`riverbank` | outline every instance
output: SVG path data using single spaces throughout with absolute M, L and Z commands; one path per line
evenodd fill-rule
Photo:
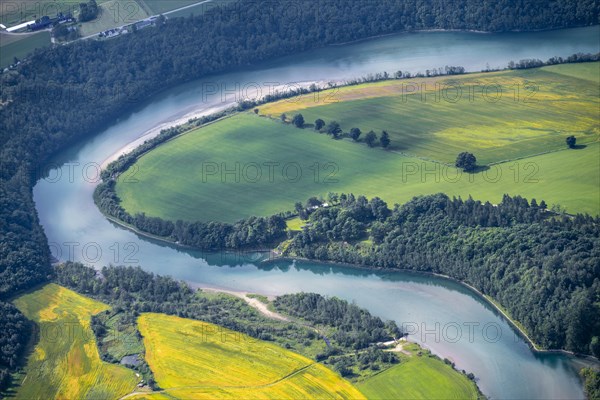
M 502 33 L 512 33 L 535 32 L 547 32 L 560 30 L 565 28 L 538 29 L 528 30 L 514 30 L 499 32 L 478 30 L 466 29 L 443 29 L 438 29 L 407 30 L 372 36 L 351 41 L 332 44 L 328 45 L 333 47 L 354 44 L 371 40 L 390 36 L 417 33 L 442 32 L 453 33 L 451 32 L 462 33 L 471 33 L 487 35 Z M 568 29 L 584 28 L 591 25 L 582 25 L 580 26 L 573 26 Z M 597 24 L 591 26 L 597 26 Z
M 589 362 L 600 366 L 600 360 L 590 355 L 584 354 L 579 354 L 563 349 L 545 349 L 541 347 L 531 339 L 525 328 L 516 320 L 512 318 L 508 312 L 493 298 L 483 293 L 473 286 L 463 281 L 459 280 L 447 275 L 431 272 L 397 268 L 399 269 L 389 269 L 378 267 L 370 267 L 357 264 L 341 263 L 342 262 L 316 260 L 295 256 L 285 256 L 272 250 L 270 259 L 263 261 L 266 262 L 287 260 L 293 263 L 299 260 L 307 262 L 317 263 L 325 265 L 336 266 L 375 273 L 380 272 L 386 273 L 395 272 L 401 272 L 427 276 L 432 276 L 445 279 L 457 283 L 466 288 L 476 295 L 482 302 L 488 305 L 495 311 L 502 316 L 505 320 L 520 336 L 534 353 L 543 354 L 560 354 Z
M 178 127 L 186 125 L 189 121 L 196 120 L 203 117 L 214 115 L 220 112 L 224 112 L 231 108 L 240 102 L 236 101 L 222 102 L 219 105 L 206 108 L 202 108 L 187 113 L 175 119 L 165 122 L 146 131 L 140 136 L 124 145 L 103 160 L 100 167 L 103 171 L 108 165 L 117 160 L 122 156 L 127 155 L 146 142 L 155 138 L 164 130 Z M 325 90 L 321 85 L 326 84 L 322 81 L 304 81 L 302 82 L 294 82 L 294 88 L 307 89 L 313 85 L 317 85 L 321 90 Z M 244 95 L 248 97 L 256 96 L 255 99 L 259 102 L 263 101 L 266 95 L 258 96 L 258 89 L 254 92 L 245 91 Z M 274 92 L 284 89 L 290 89 L 288 83 L 271 87 Z M 189 129 L 179 134 L 174 136 L 161 144 L 186 134 L 198 127 L 190 127 Z M 236 93 L 235 98 L 241 97 L 242 93 Z M 219 120 L 215 120 L 203 125 L 204 126 Z M 236 113 L 232 110 L 232 114 Z
M 532 341 L 529 335 L 523 327 L 519 325 L 516 321 L 512 321 L 518 329 L 523 335 L 526 340 L 530 342 L 532 348 L 539 351 L 542 350 L 537 344 Z M 186 243 L 196 244 L 202 242 L 187 241 L 187 239 L 182 239 L 181 236 L 174 236 L 179 240 Z M 507 319 L 512 320 L 512 319 L 500 306 L 498 310 L 505 314 Z M 124 217 L 126 221 L 131 221 L 128 216 L 124 213 Z M 146 229 L 144 225 L 137 224 L 135 221 L 136 225 L 143 227 L 141 229 Z M 148 229 L 153 232 L 159 232 L 155 230 Z M 164 235 L 169 236 L 169 232 Z M 543 350 L 546 351 L 553 351 L 553 350 Z M 498 306 L 495 303 L 494 306 Z M 515 309 L 513 306 L 513 310 Z M 507 303 L 511 304 L 510 302 Z M 555 351 L 559 350 L 554 350 Z
M 250 292 L 242 291 L 237 291 L 231 290 L 212 287 L 200 286 L 191 285 L 195 288 L 205 292 L 214 293 L 221 293 L 230 295 L 239 298 L 243 300 L 249 305 L 259 311 L 260 313 L 269 318 L 282 321 L 289 322 L 290 319 L 280 314 L 269 309 L 266 304 L 262 302 L 257 298 L 249 297 Z M 275 296 L 270 296 L 271 301 Z

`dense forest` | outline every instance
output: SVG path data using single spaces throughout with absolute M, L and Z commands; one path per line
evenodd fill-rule
M 2 319 L 2 323 L 0 331 L 0 390 L 8 386 L 10 382 L 10 371 L 15 369 L 20 363 L 20 358 L 25 350 L 26 344 L 33 332 L 33 324 L 25 318 L 15 306 L 9 303 L 0 303 L 0 315 Z
M 393 321 L 384 322 L 380 318 L 372 316 L 369 312 L 355 305 L 334 297 L 330 298 L 313 293 L 299 293 L 280 296 L 276 298 L 273 304 L 278 311 L 306 322 L 321 331 L 325 331 L 328 338 L 328 348 L 326 352 L 317 354 L 316 359 L 330 365 L 343 376 L 348 377 L 355 375 L 352 366 L 358 364 L 360 370 L 370 369 L 377 372 L 380 368 L 380 363 L 387 364 L 394 364 L 399 362 L 398 357 L 392 352 L 387 352 L 376 344 L 403 337 L 403 333 Z M 350 350 L 352 354 L 344 354 L 343 349 Z
M 364 196 L 339 195 L 339 206 L 319 209 L 312 213 L 302 231 L 295 236 L 287 250 L 288 255 L 328 261 L 344 262 L 386 268 L 400 268 L 444 274 L 469 284 L 498 301 L 518 321 L 525 327 L 533 340 L 545 348 L 560 348 L 598 356 L 598 339 L 600 333 L 600 219 L 581 214 L 574 217 L 560 216 L 545 210 L 545 202 L 507 196 L 497 205 L 472 200 L 452 199 L 442 194 L 416 198 L 391 210 L 378 198 L 367 200 Z
M 583 368 L 580 373 L 584 381 L 584 391 L 587 399 L 591 400 L 595 400 L 600 399 L 600 371 L 589 368 Z
M 330 326 L 336 328 L 333 338 L 338 342 L 353 347 L 357 350 L 365 348 L 374 343 L 387 341 L 391 338 L 398 339 L 404 335 L 393 321 L 383 322 L 380 318 L 371 316 L 366 310 L 337 298 L 328 298 L 312 293 L 301 293 L 297 294 L 280 296 L 274 301 L 274 305 L 277 310 L 291 316 L 300 318 L 314 325 L 321 326 Z
M 37 217 L 31 191 L 41 164 L 52 154 L 86 135 L 94 134 L 128 111 L 140 106 L 147 99 L 165 89 L 209 74 L 241 68 L 260 61 L 317 47 L 405 30 L 440 28 L 497 31 L 547 29 L 598 24 L 598 3 L 593 0 L 501 0 L 493 2 L 474 0 L 385 0 L 372 2 L 339 0 L 318 2 L 299 0 L 291 8 L 287 2 L 266 1 L 241 1 L 192 18 L 168 20 L 159 26 L 105 41 L 86 40 L 39 50 L 17 67 L 0 75 L 0 234 L 0 301 L 47 279 L 50 274 L 50 256 L 46 239 Z

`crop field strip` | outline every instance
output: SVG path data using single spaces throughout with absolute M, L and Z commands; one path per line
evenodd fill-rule
M 107 305 L 80 295 L 56 284 L 49 284 L 34 292 L 24 295 L 16 299 L 14 303 L 26 317 L 38 324 L 40 333 L 40 339 L 28 359 L 24 378 L 16 394 L 17 398 L 31 399 L 62 398 L 118 398 L 132 391 L 135 387 L 138 380 L 133 371 L 124 367 L 103 362 L 100 358 L 93 333 L 90 327 L 90 316 L 110 308 Z
M 414 156 L 423 157 L 445 163 L 453 163 L 458 153 L 468 151 L 475 153 L 480 164 L 485 165 L 515 159 L 564 148 L 564 138 L 570 134 L 576 135 L 580 144 L 598 141 L 600 130 L 597 123 L 599 116 L 598 76 L 600 72 L 600 63 L 562 65 L 534 69 L 458 76 L 386 81 L 347 87 L 304 95 L 296 99 L 287 99 L 259 107 L 261 114 L 278 118 L 283 112 L 290 117 L 299 111 L 310 124 L 318 118 L 328 121 L 337 120 L 346 133 L 355 126 L 365 133 L 373 129 L 378 135 L 383 129 L 388 132 L 392 140 L 391 149 Z
M 147 350 L 146 358 L 162 391 L 154 394 L 139 394 L 140 398 L 188 398 L 283 398 L 311 397 L 328 398 L 364 398 L 350 383 L 325 367 L 307 358 L 272 344 L 212 324 L 165 315 L 148 313 L 140 316 L 138 323 Z

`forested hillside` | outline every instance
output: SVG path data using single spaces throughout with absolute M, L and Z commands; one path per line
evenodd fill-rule
M 88 40 L 38 51 L 16 69 L 2 73 L 0 87 L 0 214 L 0 299 L 6 299 L 18 291 L 47 279 L 50 264 L 47 242 L 36 215 L 31 192 L 39 165 L 52 154 L 71 142 L 96 132 L 149 97 L 169 87 L 212 73 L 244 67 L 256 62 L 321 46 L 409 29 L 444 28 L 496 31 L 544 29 L 586 25 L 598 23 L 598 3 L 592 0 L 533 0 L 482 2 L 478 0 L 406 0 L 358 1 L 336 0 L 321 2 L 302 0 L 295 2 L 242 1 L 226 8 L 185 20 L 168 20 L 165 24 L 103 42 Z
M 417 198 L 391 211 L 382 200 L 342 195 L 339 207 L 322 208 L 311 214 L 303 230 L 294 237 L 287 250 L 289 255 L 329 261 L 345 262 L 393 269 L 400 268 L 444 274 L 469 284 L 498 301 L 518 321 L 523 324 L 534 341 L 546 348 L 562 348 L 581 353 L 597 352 L 597 342 L 600 335 L 600 219 L 588 216 L 560 217 L 545 210 L 545 203 L 508 196 L 497 206 L 472 200 L 451 199 L 442 194 Z

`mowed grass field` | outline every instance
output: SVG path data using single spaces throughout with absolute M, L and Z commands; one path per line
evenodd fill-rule
M 152 15 L 160 14 L 169 11 L 194 4 L 200 2 L 200 0 L 137 0 L 140 4 L 147 6 L 152 13 Z
M 461 151 L 473 152 L 481 165 L 520 158 L 564 147 L 566 135 L 576 135 L 580 144 L 593 142 L 599 139 L 600 100 L 598 85 L 600 63 L 593 63 L 561 65 L 536 69 L 422 79 L 386 81 L 347 87 L 310 94 L 261 106 L 259 113 L 277 118 L 283 113 L 291 117 L 300 111 L 309 124 L 320 118 L 328 122 L 337 119 L 345 133 L 358 126 L 365 133 L 372 129 L 379 135 L 385 129 L 392 139 L 391 149 L 445 163 L 453 163 Z
M 110 29 L 130 24 L 150 16 L 143 6 L 134 0 L 110 0 L 99 5 L 100 10 L 97 18 L 91 21 L 81 24 L 80 33 L 82 37 L 98 33 Z
M 163 392 L 150 395 L 144 394 L 139 398 L 180 398 L 185 399 L 208 398 L 242 398 L 265 399 L 298 398 L 364 398 L 360 392 L 334 372 L 307 358 L 272 344 L 208 323 L 160 314 L 149 313 L 140 315 L 138 323 L 146 349 L 146 359 L 154 374 L 156 380 Z
M 350 140 L 334 140 L 311 129 L 300 129 L 245 112 L 191 132 L 162 145 L 140 158 L 134 167 L 124 174 L 128 179 L 119 181 L 116 188 L 125 209 L 132 214 L 140 212 L 173 220 L 215 220 L 232 222 L 253 215 L 268 215 L 293 209 L 295 201 L 303 201 L 312 196 L 326 196 L 330 192 L 363 194 L 370 197 L 379 196 L 390 204 L 406 202 L 414 196 L 441 192 L 466 198 L 471 195 L 476 199 L 498 203 L 504 194 L 519 195 L 561 205 L 569 212 L 586 212 L 596 215 L 600 209 L 600 143 L 591 143 L 581 149 L 565 149 L 542 155 L 495 165 L 488 170 L 473 174 L 462 173 L 453 167 L 354 143 Z
M 196 16 L 205 14 L 205 13 L 236 2 L 236 0 L 214 0 L 204 3 L 198 4 L 195 6 L 173 12 L 167 15 L 168 18 L 178 18 L 182 17 L 185 18 L 191 15 L 195 15 Z M 171 10 L 175 10 L 176 8 L 172 6 Z M 192 3 L 199 3 L 196 1 Z M 166 0 L 167 2 L 170 0 Z
M 25 369 L 25 376 L 17 391 L 16 398 L 29 399 L 50 399 L 54 398 L 67 399 L 107 399 L 118 398 L 130 392 L 136 387 L 137 379 L 134 372 L 124 367 L 102 362 L 99 356 L 94 335 L 90 327 L 91 316 L 107 309 L 107 305 L 80 295 L 56 284 L 48 284 L 41 289 L 18 298 L 13 302 L 27 318 L 39 325 L 39 340 L 28 359 Z
M 417 356 L 415 349 L 410 357 L 403 357 L 401 363 L 374 376 L 363 382 L 357 384 L 358 389 L 371 400 L 382 399 L 442 399 L 447 400 L 454 399 L 461 400 L 479 398 L 478 393 L 474 383 L 467 378 L 439 360 L 425 355 Z M 414 345 L 404 345 L 409 348 Z
M 51 44 L 50 32 L 44 31 L 30 34 L 17 34 L 0 33 L 0 68 L 3 68 L 13 63 L 16 56 L 19 59 L 23 59 L 37 48 L 41 48 L 52 45 Z

